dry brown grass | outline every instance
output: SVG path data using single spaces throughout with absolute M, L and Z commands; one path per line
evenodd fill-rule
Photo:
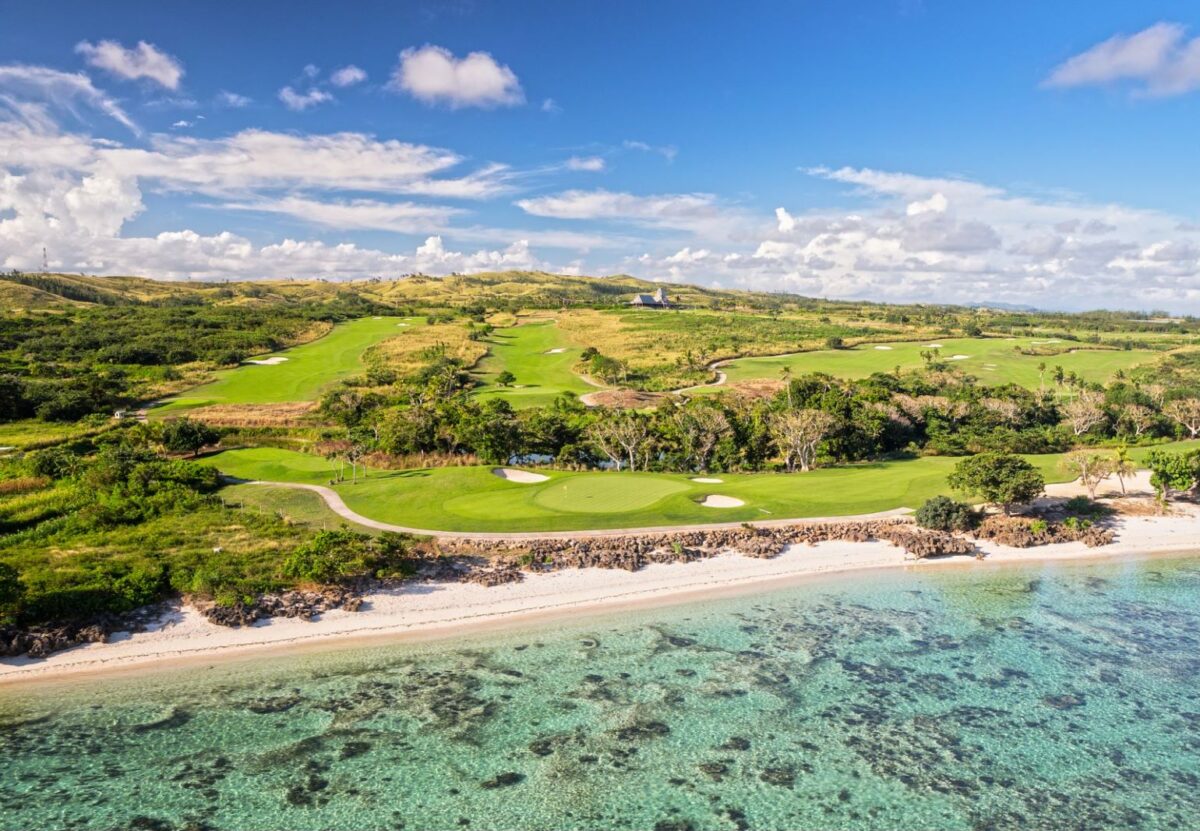
M 0 481 L 0 494 L 5 496 L 22 494 L 40 490 L 46 487 L 50 484 L 50 479 L 43 477 L 23 477 L 19 478 Z
M 732 394 L 740 397 L 752 399 L 762 399 L 771 398 L 784 388 L 785 384 L 781 381 L 772 379 L 753 379 L 718 388 L 727 390 Z
M 365 357 L 367 361 L 379 361 L 385 366 L 404 376 L 412 375 L 439 353 L 461 360 L 465 366 L 471 367 L 487 353 L 487 345 L 483 342 L 469 340 L 469 330 L 461 322 L 410 327 L 399 335 L 382 342 L 368 350 Z
M 193 409 L 186 413 L 187 417 L 213 426 L 226 427 L 289 427 L 306 425 L 312 422 L 314 414 L 318 406 L 316 402 L 292 402 L 288 403 L 225 405 L 215 405 Z

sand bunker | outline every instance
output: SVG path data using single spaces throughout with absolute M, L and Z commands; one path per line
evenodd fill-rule
M 1047 340 L 1037 340 L 1031 341 L 1031 345 L 1044 345 L 1061 343 L 1062 341 L 1059 339 L 1051 339 Z
M 890 351 L 894 348 L 890 346 L 879 345 L 874 347 L 875 350 L 886 351 Z
M 251 359 L 244 361 L 245 364 L 249 364 L 265 366 L 272 366 L 280 364 L 289 360 L 285 357 L 281 357 L 277 356 L 264 359 Z
M 567 348 L 556 348 L 548 350 L 543 354 L 559 354 L 565 352 Z
M 702 477 L 691 478 L 691 481 L 699 483 L 721 483 L 724 481 L 718 478 Z
M 957 354 L 948 358 L 948 360 L 955 361 L 965 360 L 970 358 L 970 355 Z
M 396 325 L 399 327 L 406 327 L 410 324 L 406 323 L 397 323 Z
M 492 474 L 506 480 L 519 483 L 536 483 L 546 481 L 550 478 L 545 475 L 516 469 L 504 468 L 493 468 Z
M 931 343 L 924 346 L 927 348 L 939 348 L 937 349 L 943 348 L 943 345 L 939 343 Z
M 11 451 L 17 448 L 14 446 L 0 446 L 0 452 L 6 452 Z
M 745 504 L 743 500 L 727 496 L 714 494 L 706 496 L 699 504 L 705 507 L 716 508 L 729 508 L 740 507 Z

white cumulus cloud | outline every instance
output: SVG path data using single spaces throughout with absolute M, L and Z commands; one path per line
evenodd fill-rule
M 135 47 L 127 48 L 112 40 L 103 40 L 95 44 L 85 40 L 76 44 L 75 51 L 83 56 L 89 65 L 106 71 L 118 77 L 130 80 L 147 79 L 170 90 L 177 90 L 185 71 L 179 60 L 144 41 L 139 41 Z
M 433 45 L 403 50 L 388 86 L 392 90 L 406 93 L 427 104 L 445 104 L 451 108 L 511 106 L 523 103 L 524 95 L 516 74 L 507 66 L 499 63 L 487 52 L 473 52 L 462 58 L 458 58 L 445 48 Z

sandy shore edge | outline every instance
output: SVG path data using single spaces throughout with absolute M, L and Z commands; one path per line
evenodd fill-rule
M 1022 550 L 980 543 L 988 558 L 953 557 L 922 561 L 907 560 L 903 551 L 884 542 L 828 542 L 813 546 L 790 546 L 774 559 L 759 559 L 731 553 L 691 563 L 651 565 L 637 572 L 602 569 L 580 569 L 528 575 L 523 582 L 488 588 L 470 583 L 414 583 L 401 588 L 369 594 L 361 612 L 332 611 L 310 622 L 291 619 L 269 619 L 241 629 L 213 625 L 187 606 L 170 612 L 144 633 L 115 633 L 109 643 L 82 645 L 39 660 L 24 657 L 0 659 L 0 687 L 30 682 L 74 680 L 92 676 L 156 671 L 256 655 L 280 655 L 299 650 L 454 637 L 500 628 L 542 623 L 559 618 L 613 612 L 627 606 L 656 606 L 784 586 L 826 576 L 866 570 L 895 569 L 993 568 L 999 565 L 1072 560 L 1082 561 L 1200 553 L 1200 516 L 1191 514 L 1162 517 L 1125 517 L 1115 522 L 1116 543 L 1092 550 L 1077 542 Z

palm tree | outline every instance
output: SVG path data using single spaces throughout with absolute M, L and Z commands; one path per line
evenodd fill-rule
M 792 372 L 789 366 L 785 365 L 780 370 L 780 376 L 784 383 L 787 393 L 788 405 L 789 411 L 793 406 L 791 380 Z
M 1136 466 L 1130 457 L 1127 446 L 1122 444 L 1117 449 L 1112 469 L 1113 474 L 1118 478 L 1123 496 L 1127 494 L 1125 479 L 1134 475 L 1136 471 Z

